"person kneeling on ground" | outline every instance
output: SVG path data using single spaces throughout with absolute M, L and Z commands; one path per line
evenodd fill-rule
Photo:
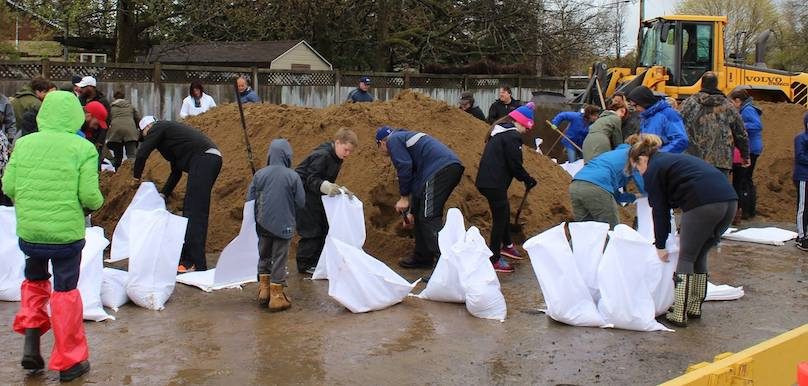
M 329 227 L 322 201 L 322 195 L 334 196 L 343 193 L 354 196 L 346 187 L 334 183 L 338 175 L 344 160 L 351 155 L 358 144 L 357 135 L 351 129 L 341 128 L 337 132 L 333 141 L 325 142 L 313 150 L 298 166 L 295 170 L 302 180 L 305 192 L 305 207 L 297 212 L 297 230 L 301 238 L 296 251 L 297 273 L 304 273 L 313 274 L 324 246 Z
M 609 109 L 602 112 L 597 120 L 590 126 L 589 131 L 584 140 L 582 146 L 584 162 L 588 162 L 599 155 L 614 149 L 623 142 L 621 126 L 627 115 L 628 111 L 625 104 L 619 101 L 614 101 L 609 104 Z
M 804 131 L 795 137 L 794 142 L 794 156 L 793 179 L 797 192 L 798 197 L 797 202 L 796 227 L 798 234 L 796 241 L 796 247 L 804 251 L 808 251 L 808 234 L 806 230 L 808 227 L 808 211 L 806 211 L 806 200 L 808 200 L 808 112 L 806 112 L 803 118 Z
M 438 231 L 442 228 L 444 206 L 455 187 L 459 184 L 464 168 L 458 157 L 445 145 L 427 134 L 400 129 L 396 130 L 386 126 L 377 129 L 375 138 L 378 146 L 382 153 L 389 156 L 397 172 L 400 198 L 395 205 L 395 210 L 403 214 L 415 227 L 415 248 L 410 256 L 399 258 L 398 265 L 404 268 L 431 268 L 440 254 L 438 246 Z
M 162 194 L 165 198 L 169 198 L 184 172 L 188 173 L 183 209 L 183 216 L 188 219 L 185 238 L 177 271 L 181 273 L 192 271 L 203 271 L 207 269 L 205 250 L 212 189 L 222 167 L 222 156 L 216 145 L 200 131 L 190 126 L 172 121 L 158 121 L 152 116 L 146 116 L 138 123 L 144 140 L 138 149 L 133 169 L 133 188 L 138 188 L 148 157 L 156 148 L 170 164 L 171 172 L 164 185 Z
M 19 248 L 25 253 L 25 279 L 21 286 L 21 304 L 13 324 L 13 330 L 26 336 L 21 367 L 30 370 L 44 369 L 44 361 L 40 353 L 40 337 L 52 327 L 54 332 L 54 345 L 48 368 L 60 371 L 60 381 L 70 381 L 89 371 L 89 352 L 84 330 L 82 300 L 77 286 L 80 272 L 81 252 L 85 243 L 85 229 L 84 214 L 99 209 L 104 201 L 99 188 L 96 151 L 92 144 L 76 135 L 86 117 L 77 97 L 70 92 L 54 91 L 46 96 L 37 115 L 38 132 L 18 139 L 2 180 L 3 191 L 15 202 Z M 48 270 L 49 260 L 53 269 L 53 294 Z
M 643 180 L 640 174 L 634 170 L 629 176 L 624 173 L 631 145 L 642 139 L 640 135 L 633 135 L 627 139 L 627 144 L 621 144 L 614 150 L 603 153 L 588 162 L 575 176 L 569 187 L 569 190 L 575 221 L 592 221 L 608 223 L 612 229 L 620 222 L 618 203 L 630 203 L 637 199 L 634 194 L 620 191 L 621 188 L 625 189 L 628 182 L 633 179 L 639 190 L 643 191 Z
M 653 216 L 655 243 L 660 260 L 668 262 L 666 244 L 670 229 L 671 208 L 682 208 L 679 260 L 674 277 L 674 304 L 665 317 L 674 325 L 685 327 L 689 318 L 700 318 L 702 305 L 706 296 L 708 275 L 707 256 L 710 250 L 719 243 L 721 237 L 728 228 L 737 210 L 738 197 L 730 183 L 722 172 L 700 158 L 689 155 L 661 152 L 662 140 L 654 135 L 644 135 L 630 149 L 627 171 L 637 170 L 642 176 Z
M 285 292 L 289 248 L 295 229 L 296 209 L 305 207 L 305 194 L 303 185 L 299 175 L 291 169 L 292 151 L 290 144 L 286 139 L 275 139 L 270 143 L 267 165 L 256 173 L 248 189 L 247 201 L 255 200 L 255 215 L 259 254 L 258 271 L 259 288 L 258 299 L 260 305 L 269 307 L 269 311 L 282 311 L 291 307 L 291 303 Z
M 512 244 L 510 233 L 510 208 L 507 192 L 514 177 L 525 184 L 525 195 L 531 189 L 536 186 L 537 182 L 523 167 L 522 134 L 533 127 L 534 108 L 533 103 L 529 103 L 518 108 L 496 122 L 492 127 L 486 139 L 486 144 L 480 162 L 475 184 L 480 192 L 488 201 L 492 215 L 492 228 L 490 238 L 489 247 L 493 254 L 490 258 L 495 270 L 499 272 L 513 272 L 514 268 L 502 257 L 503 255 L 516 259 L 522 259 L 521 255 Z

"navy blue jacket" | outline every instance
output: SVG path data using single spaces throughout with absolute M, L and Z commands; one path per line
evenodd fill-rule
M 257 94 L 254 90 L 249 87 L 243 92 L 239 93 L 239 100 L 240 98 L 242 104 L 251 103 L 257 103 L 261 102 Z
M 461 161 L 448 147 L 437 140 L 425 134 L 403 130 L 393 132 L 386 138 L 387 149 L 397 173 L 400 195 L 407 196 L 411 194 L 419 196 L 428 180 L 437 172 L 447 166 L 454 164 L 462 165 Z M 417 141 L 412 137 L 419 135 Z M 406 145 L 410 140 L 410 146 Z
M 748 98 L 743 104 L 740 110 L 740 114 L 749 138 L 749 143 L 750 153 L 756 155 L 760 155 L 763 149 L 762 130 L 761 116 L 762 112 L 759 108 L 752 103 L 752 98 Z
M 793 179 L 795 181 L 808 181 L 808 126 L 805 131 L 795 137 L 794 144 L 794 156 Z
M 689 155 L 657 152 L 649 159 L 647 171 L 643 174 L 644 187 L 648 195 L 649 204 L 652 208 L 655 238 L 655 244 L 658 249 L 664 249 L 670 229 L 670 210 L 674 208 L 680 208 L 685 212 L 706 204 L 737 200 L 738 196 L 726 176 L 716 168 L 702 159 Z
M 368 92 L 360 89 L 356 88 L 348 94 L 347 100 L 353 102 L 374 102 L 374 96 Z

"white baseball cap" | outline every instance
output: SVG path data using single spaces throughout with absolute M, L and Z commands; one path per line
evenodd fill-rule
M 91 76 L 87 76 L 82 78 L 80 82 L 75 84 L 76 86 L 81 88 L 91 86 L 96 87 L 97 83 L 95 78 Z
M 141 131 L 143 130 L 149 125 L 155 122 L 156 122 L 156 120 L 154 116 L 144 116 L 139 122 L 139 128 Z

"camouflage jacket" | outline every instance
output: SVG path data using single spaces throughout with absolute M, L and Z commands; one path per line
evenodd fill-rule
M 684 120 L 689 140 L 689 145 L 686 153 L 701 158 L 718 168 L 725 169 L 732 169 L 733 148 L 737 147 L 740 151 L 743 159 L 749 159 L 749 143 L 747 134 L 741 117 L 730 101 L 719 90 L 707 90 L 703 90 L 685 100 L 681 106 L 681 114 Z

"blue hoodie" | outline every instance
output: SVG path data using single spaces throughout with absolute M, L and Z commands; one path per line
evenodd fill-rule
M 748 98 L 741 107 L 740 112 L 749 140 L 750 153 L 756 155 L 760 155 L 763 149 L 762 130 L 761 116 L 762 112 L 759 108 L 752 103 L 754 99 Z
M 804 131 L 795 137 L 794 144 L 794 157 L 793 180 L 796 181 L 808 181 L 808 112 L 806 112 L 803 119 Z
M 296 209 L 305 207 L 305 192 L 300 176 L 291 168 L 292 150 L 289 142 L 285 139 L 276 139 L 271 142 L 268 154 L 268 166 L 257 171 L 248 189 L 246 201 L 255 200 L 255 218 L 258 225 L 276 237 L 284 239 L 292 239 L 296 225 Z
M 689 142 L 683 121 L 680 114 L 668 104 L 667 100 L 661 99 L 653 105 L 640 114 L 641 122 L 640 133 L 645 134 L 654 134 L 658 136 L 662 139 L 663 144 L 659 151 L 674 153 L 683 153 L 688 147 Z
M 621 144 L 614 150 L 607 152 L 601 154 L 591 160 L 575 175 L 574 180 L 586 181 L 596 185 L 613 195 L 618 202 L 632 202 L 636 197 L 630 193 L 621 193 L 618 189 L 625 187 L 629 180 L 633 179 L 640 192 L 644 194 L 644 189 L 642 176 L 635 170 L 631 176 L 626 176 L 624 172 L 628 159 L 628 155 L 630 148 L 629 144 Z
M 387 148 L 393 164 L 397 171 L 400 195 L 405 196 L 412 194 L 417 196 L 421 194 L 426 183 L 434 174 L 443 168 L 452 164 L 462 164 L 457 156 L 447 146 L 428 135 L 422 135 L 408 147 L 406 142 L 419 133 L 403 130 L 392 132 L 387 138 Z
M 570 122 L 564 134 L 569 138 L 579 147 L 583 148 L 583 142 L 587 135 L 588 134 L 589 124 L 585 121 L 583 113 L 571 111 L 566 112 L 562 112 L 555 116 L 552 121 L 553 125 L 558 126 L 565 121 Z M 574 147 L 570 142 L 563 138 L 562 142 L 563 146 L 570 149 L 574 149 Z

